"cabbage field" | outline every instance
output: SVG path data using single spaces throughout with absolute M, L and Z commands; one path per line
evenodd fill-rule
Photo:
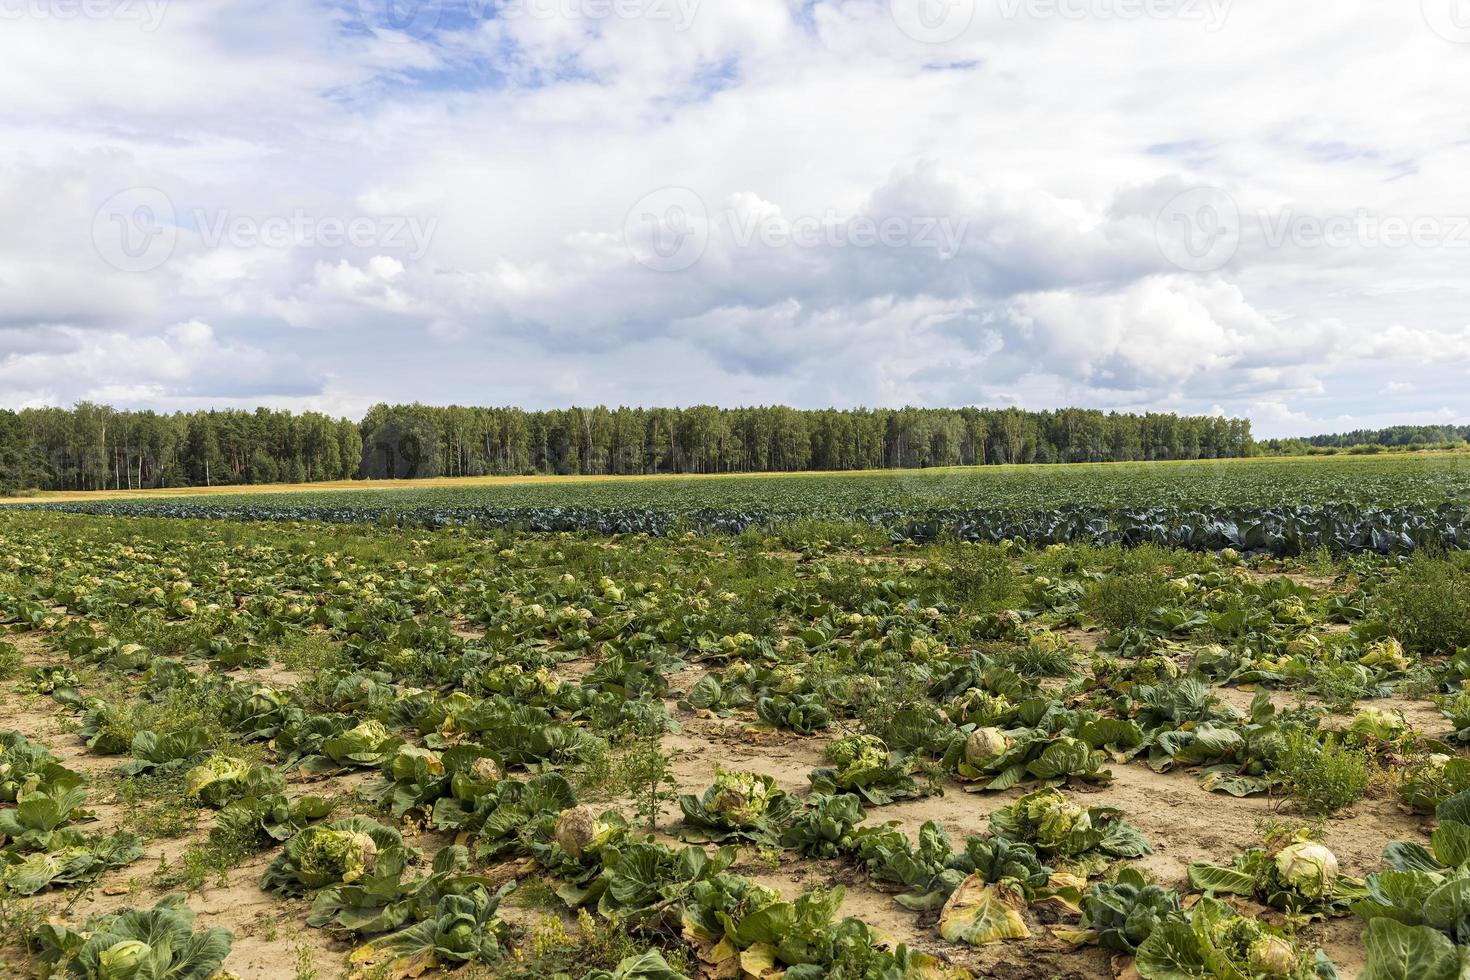
M 365 485 L 393 489 L 278 492 L 256 487 L 245 493 L 122 493 L 22 505 L 35 508 L 114 515 L 286 521 L 377 522 L 431 528 L 469 524 L 540 532 L 585 531 L 667 535 L 689 529 L 734 534 L 804 518 L 859 520 L 903 538 L 927 541 L 949 534 L 991 543 L 1019 537 L 1034 543 L 1154 544 L 1201 549 L 1235 548 L 1290 556 L 1323 547 L 1338 551 L 1390 553 L 1423 547 L 1456 548 L 1470 546 L 1470 453 L 1437 455 L 1198 461 L 1143 464 L 985 467 L 830 474 L 558 480 L 464 480 L 423 488 L 397 483 Z
M 1463 456 L 773 478 L 724 478 L 118 499 L 0 509 L 0 974 L 110 979 L 381 977 L 870 980 L 973 978 L 1462 978 L 1470 971 L 1470 551 L 1460 551 L 1470 466 Z

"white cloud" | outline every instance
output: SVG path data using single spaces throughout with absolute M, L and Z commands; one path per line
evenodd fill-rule
M 309 399 L 320 392 L 320 385 L 287 359 L 247 345 L 219 341 L 211 325 L 195 320 L 172 325 L 155 335 L 142 336 L 64 326 L 46 326 L 44 345 L 27 344 L 23 338 L 0 332 L 0 404 L 12 408 L 71 403 L 80 400 L 164 407 L 198 403 L 201 398 L 232 404 L 272 401 L 281 397 Z
M 1398 415 L 1470 417 L 1462 247 L 1272 245 L 1266 232 L 1285 215 L 1454 220 L 1470 213 L 1469 146 L 1459 139 L 1464 50 L 1429 31 L 1415 5 L 1231 2 L 1217 31 L 1183 18 L 1005 19 L 989 4 L 955 41 L 931 46 L 904 35 L 881 0 L 646 3 L 671 17 L 449 17 L 427 37 L 368 30 L 344 0 L 192 0 L 167 4 L 154 31 L 120 19 L 9 19 L 0 33 L 0 83 L 12 97 L 0 137 L 0 398 L 15 405 L 106 394 L 126 403 L 210 404 L 270 392 L 274 371 L 301 359 L 281 398 L 331 399 L 344 411 L 383 398 L 557 402 L 1007 403 L 1256 413 L 1265 434 L 1380 418 L 1385 395 Z M 1243 219 L 1240 246 L 1227 263 L 1196 275 L 1170 266 L 1156 239 L 1155 216 L 1174 195 L 1203 183 L 1227 191 Z M 709 238 L 699 263 L 671 274 L 644 269 L 623 243 L 632 205 L 663 186 L 692 189 L 707 209 Z M 167 194 L 178 244 L 160 269 L 130 274 L 109 265 L 92 240 L 97 207 L 117 191 L 144 185 Z M 432 232 L 418 250 L 385 233 L 368 245 L 210 243 L 209 228 L 221 216 L 259 225 L 303 213 L 315 223 L 415 221 Z M 754 218 L 784 228 L 949 220 L 965 233 L 959 250 L 743 241 Z M 533 9 L 580 8 L 559 0 L 526 0 Z

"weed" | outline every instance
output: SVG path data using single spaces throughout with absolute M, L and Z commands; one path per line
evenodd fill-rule
M 664 805 L 677 799 L 677 782 L 670 769 L 674 753 L 664 751 L 659 738 L 651 736 L 638 736 L 625 743 L 613 764 L 613 781 L 618 790 L 630 797 L 636 814 L 650 832 L 655 830 Z
M 1470 573 L 1461 559 L 1450 559 L 1421 553 L 1415 556 L 1396 578 L 1377 594 L 1375 604 L 1390 632 L 1410 649 L 1426 655 L 1451 654 L 1459 646 L 1470 644 L 1470 618 L 1465 615 L 1470 606 Z
M 1049 677 L 1064 678 L 1074 676 L 1077 672 L 1075 649 L 1056 633 L 1043 633 L 1034 637 L 1025 646 L 1003 650 L 997 657 L 997 662 L 1027 677 Z
M 537 877 L 527 877 L 520 880 L 516 888 L 506 900 L 504 904 L 509 908 L 537 909 L 547 912 L 558 911 L 566 906 L 554 890 L 544 879 Z
M 1335 735 L 1328 735 L 1320 744 L 1313 733 L 1301 729 L 1288 734 L 1276 764 L 1285 791 L 1299 811 L 1312 815 L 1329 815 L 1361 799 L 1369 783 L 1369 760 L 1366 753 L 1340 743 Z
M 633 936 L 624 925 L 595 918 L 584 909 L 579 911 L 575 929 L 569 930 L 565 921 L 557 916 L 547 916 L 534 928 L 527 942 L 506 960 L 493 966 L 471 965 L 456 975 L 466 980 L 539 980 L 558 975 L 583 976 L 594 970 L 611 970 L 625 958 L 638 955 L 650 948 L 646 941 Z M 692 975 L 695 970 L 683 949 L 663 949 L 666 960 L 677 973 Z
M 1355 665 L 1328 661 L 1312 664 L 1310 671 L 1310 676 L 1313 687 L 1320 701 L 1334 713 L 1342 714 L 1351 713 L 1358 701 L 1368 696 L 1363 674 Z
M 184 851 L 177 865 L 170 864 L 165 857 L 160 856 L 160 865 L 154 876 L 155 885 L 163 889 L 184 885 L 189 892 L 198 891 L 211 881 L 222 887 L 228 884 L 230 871 L 257 852 L 258 846 L 254 834 L 247 828 L 238 833 L 232 833 L 217 825 L 203 842 L 193 844 Z
M 10 679 L 16 677 L 19 673 L 24 661 L 21 651 L 12 644 L 0 641 L 0 679 Z
M 1170 596 L 1167 577 L 1155 572 L 1139 572 L 1115 575 L 1092 583 L 1086 595 L 1086 607 L 1096 620 L 1113 631 L 1145 626 L 1151 618 L 1154 611 L 1167 603 Z
M 1006 608 L 1016 591 L 1016 573 L 1005 549 L 992 545 L 980 545 L 953 538 L 936 547 L 934 557 L 942 564 L 941 591 L 945 597 L 971 611 L 988 612 Z
M 144 774 L 116 780 L 117 801 L 124 807 L 128 827 L 146 838 L 176 839 L 190 834 L 198 823 L 199 813 L 198 807 L 186 800 L 183 793 L 184 772 L 177 771 L 163 774 Z
M 317 980 L 319 975 L 314 965 L 314 953 L 309 944 L 303 939 L 298 938 L 294 943 L 295 963 L 294 980 Z
M 32 935 L 46 920 L 46 910 L 31 902 L 0 890 L 0 945 L 29 945 Z
M 281 648 L 273 652 L 273 659 L 285 669 L 302 673 L 322 673 L 351 668 L 350 658 L 341 644 L 333 642 L 322 634 L 306 633 L 291 636 Z
M 1398 693 L 1407 698 L 1414 699 L 1423 699 L 1438 689 L 1438 683 L 1432 670 L 1423 663 L 1414 663 L 1398 683 Z

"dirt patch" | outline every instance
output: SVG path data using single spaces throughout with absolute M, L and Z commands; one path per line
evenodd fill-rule
M 696 719 L 683 723 L 683 734 L 664 736 L 664 750 L 676 752 L 672 770 L 682 792 L 698 795 L 714 781 L 716 768 L 757 771 L 772 776 L 780 787 L 790 792 L 805 795 L 810 788 L 808 775 L 812 769 L 825 764 L 824 752 L 829 740 L 821 738 L 803 739 L 758 728 L 748 722 L 736 719 Z

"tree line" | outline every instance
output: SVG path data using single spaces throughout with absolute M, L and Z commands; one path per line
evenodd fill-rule
M 1139 415 L 1080 409 L 1034 412 L 1011 408 L 800 410 L 779 406 L 736 408 L 575 408 L 547 411 L 451 406 L 377 405 L 359 422 L 309 412 L 217 410 L 170 413 L 120 410 L 85 402 L 68 409 L 55 408 L 0 411 L 0 484 L 13 488 L 88 490 L 333 481 L 355 478 L 557 474 L 624 475 L 876 469 L 968 465 L 1228 458 L 1254 453 L 1249 420 L 1154 413 Z
M 1403 425 L 1379 429 L 1362 429 L 1341 433 L 1300 438 L 1267 440 L 1261 444 L 1262 451 L 1273 454 L 1309 454 L 1319 451 L 1347 450 L 1351 451 L 1404 450 L 1439 448 L 1458 448 L 1470 442 L 1470 426 L 1440 425 Z

